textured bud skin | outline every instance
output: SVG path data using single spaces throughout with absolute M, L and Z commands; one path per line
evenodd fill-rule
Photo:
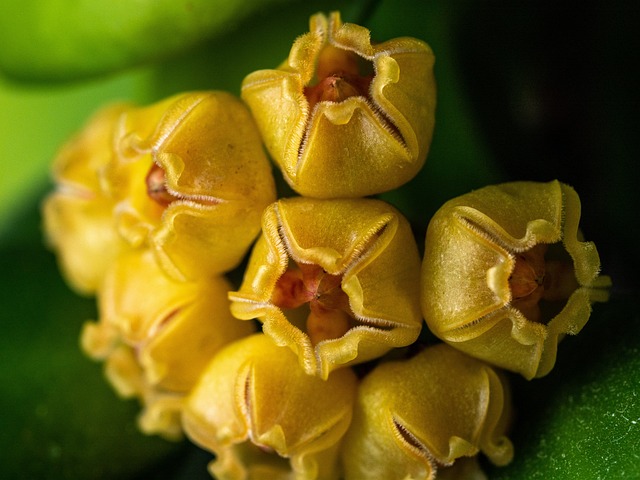
M 325 381 L 305 373 L 299 366 L 295 355 L 288 349 L 276 346 L 266 335 L 257 334 L 231 344 L 215 356 L 191 394 L 185 407 L 183 418 L 185 432 L 192 441 L 216 454 L 216 460 L 210 464 L 210 471 L 215 478 L 222 480 L 340 479 L 336 452 L 341 439 L 349 425 L 358 381 L 351 369 L 342 369 L 334 373 Z
M 429 328 L 440 338 L 469 354 L 506 369 L 519 373 L 529 379 L 547 374 L 555 363 L 558 341 L 566 334 L 577 334 L 589 319 L 592 301 L 607 301 L 610 278 L 599 275 L 600 261 L 594 243 L 579 241 L 580 200 L 572 188 L 557 181 L 547 183 L 517 182 L 483 188 L 449 201 L 436 214 L 428 226 L 422 272 L 422 309 Z M 516 267 L 516 258 L 536 246 L 552 244 L 562 246 L 576 284 L 566 303 L 542 322 L 529 320 L 516 306 L 509 283 Z
M 80 133 L 63 147 L 55 159 L 53 167 L 53 179 L 57 189 L 48 196 L 43 204 L 44 229 L 49 245 L 56 251 L 61 270 L 71 286 L 81 294 L 94 294 L 108 267 L 121 252 L 127 249 L 127 243 L 117 235 L 113 219 L 114 200 L 101 179 L 101 174 L 106 165 L 111 162 L 114 154 L 112 146 L 114 131 L 117 120 L 128 107 L 124 105 L 113 105 L 100 111 L 93 116 Z
M 392 348 L 409 345 L 418 337 L 422 323 L 419 304 L 420 259 L 411 230 L 407 222 L 397 210 L 382 201 L 369 199 L 320 200 L 300 197 L 280 200 L 268 207 L 263 216 L 263 233 L 253 249 L 240 291 L 230 293 L 232 315 L 244 320 L 258 318 L 263 324 L 264 331 L 279 345 L 287 345 L 297 354 L 305 371 L 326 378 L 334 368 L 363 362 L 381 356 Z M 314 342 L 294 311 L 280 307 L 273 298 L 282 276 L 293 263 L 304 266 L 313 266 L 339 280 L 339 292 L 345 296 L 350 323 L 342 335 Z M 325 318 L 329 324 L 337 319 Z
M 366 196 L 394 189 L 412 179 L 423 166 L 431 141 L 435 119 L 435 81 L 433 73 L 434 55 L 424 42 L 411 38 L 399 38 L 376 44 L 371 43 L 369 30 L 360 26 L 341 22 L 339 14 L 334 12 L 328 18 L 319 13 L 310 18 L 310 32 L 298 38 L 293 45 L 288 60 L 277 69 L 256 71 L 245 78 L 242 87 L 242 97 L 250 107 L 268 150 L 292 188 L 302 195 L 321 198 L 352 197 Z M 352 55 L 351 64 L 368 63 L 373 75 L 369 85 L 358 90 L 346 84 L 347 93 L 334 100 L 322 100 L 314 104 L 305 95 L 306 89 L 314 87 L 319 80 L 325 54 L 330 64 L 340 62 L 341 56 Z M 337 65 L 334 72 L 338 83 L 344 79 L 343 65 Z M 356 82 L 369 81 L 356 72 Z M 329 67 L 326 73 L 332 75 Z
M 149 107 L 129 112 L 121 117 L 116 135 L 117 160 L 107 170 L 107 179 L 120 199 L 116 212 L 116 223 L 121 234 L 134 246 L 149 244 L 161 265 L 172 277 L 179 279 L 192 279 L 230 270 L 238 264 L 259 231 L 262 210 L 275 199 L 275 187 L 269 162 L 263 151 L 259 134 L 249 112 L 238 99 L 224 92 L 195 92 L 177 95 Z M 159 175 L 152 186 L 151 174 L 155 171 Z
M 425 349 L 409 360 L 383 363 L 366 376 L 360 386 L 352 424 L 343 442 L 342 455 L 346 480 L 358 480 L 368 478 L 391 480 L 434 480 L 438 466 L 455 466 L 456 459 L 483 453 L 495 464 L 503 465 L 512 460 L 513 446 L 505 434 L 511 414 L 509 391 L 505 379 L 489 366 L 444 344 Z
M 132 252 L 121 256 L 108 272 L 98 295 L 100 322 L 85 324 L 82 336 L 82 346 L 86 353 L 97 360 L 106 359 L 108 376 L 117 391 L 126 396 L 138 396 L 149 411 L 148 399 L 166 396 L 181 398 L 194 386 L 209 360 L 220 349 L 230 342 L 253 333 L 253 324 L 238 321 L 230 315 L 227 295 L 230 285 L 222 276 L 196 282 L 177 282 L 163 273 L 149 250 Z M 145 431 L 166 433 L 161 426 L 155 425 L 147 419 Z

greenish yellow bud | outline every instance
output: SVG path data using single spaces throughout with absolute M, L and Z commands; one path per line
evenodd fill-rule
M 478 466 L 464 461 L 458 466 L 458 459 L 475 456 L 481 451 L 496 465 L 503 465 L 511 461 L 514 447 L 505 435 L 511 414 L 510 396 L 505 378 L 485 363 L 468 356 L 445 344 L 441 344 L 425 349 L 409 360 L 388 362 L 379 365 L 361 381 L 351 426 L 343 442 L 342 455 L 346 480 L 378 479 L 393 480 L 434 480 L 437 474 L 450 475 L 454 472 L 460 475 L 446 478 L 462 478 L 478 471 Z
M 263 151 L 260 136 L 248 110 L 240 100 L 225 92 L 193 92 L 180 94 L 144 108 L 119 105 L 106 109 L 95 116 L 81 133 L 60 152 L 54 167 L 54 175 L 58 188 L 43 204 L 45 228 L 50 243 L 59 255 L 62 268 L 72 285 L 81 292 L 94 293 L 108 267 L 120 253 L 129 249 L 149 246 L 166 272 L 178 280 L 189 280 L 218 274 L 232 269 L 240 262 L 260 229 L 262 209 L 275 200 L 275 187 L 269 162 Z
M 275 199 L 275 187 L 269 163 L 263 151 L 259 134 L 249 112 L 238 99 L 224 92 L 194 92 L 177 95 L 149 107 L 127 112 L 121 117 L 116 135 L 117 161 L 109 165 L 106 176 L 120 200 L 115 213 L 117 228 L 125 239 L 134 246 L 149 245 L 168 274 L 177 279 L 192 279 L 230 270 L 238 264 L 259 231 L 262 210 Z
M 228 343 L 248 335 L 254 331 L 253 325 L 247 322 L 240 322 L 230 315 L 227 294 L 231 286 L 223 277 L 214 277 L 193 282 L 179 282 L 168 277 L 158 265 L 152 253 L 147 250 L 137 250 L 121 256 L 107 273 L 102 287 L 98 293 L 100 319 L 98 323 L 90 322 L 85 325 L 82 336 L 82 346 L 87 354 L 96 360 L 106 360 L 107 376 L 118 392 L 127 397 L 138 397 L 145 408 L 141 420 L 143 430 L 150 433 L 161 433 L 173 438 L 178 431 L 179 409 L 182 399 L 197 382 L 206 365 L 214 354 Z M 167 403 L 169 398 L 169 413 L 163 413 L 162 405 Z
M 581 241 L 578 226 L 580 215 L 580 200 L 573 188 L 556 181 L 547 183 L 517 182 L 483 188 L 449 201 L 433 217 L 427 231 L 422 273 L 422 310 L 429 327 L 436 335 L 457 348 L 492 364 L 521 374 L 529 379 L 546 375 L 555 365 L 558 341 L 566 334 L 577 334 L 589 319 L 592 301 L 607 301 L 610 278 L 600 275 L 600 260 L 594 243 Z

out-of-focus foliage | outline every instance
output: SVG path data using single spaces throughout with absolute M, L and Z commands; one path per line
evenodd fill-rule
M 0 368 L 2 423 L 0 435 L 0 469 L 6 478 L 133 478 L 178 451 L 179 447 L 155 437 L 146 437 L 138 432 L 135 420 L 138 410 L 137 404 L 119 399 L 106 382 L 100 367 L 87 359 L 80 350 L 78 336 L 83 319 L 95 318 L 94 302 L 75 296 L 62 281 L 52 257 L 42 249 L 26 246 L 3 247 L 0 263 L 3 272 L 11 273 L 0 278 L 0 303 L 3 309 L 2 324 L 5 332 L 0 338 Z M 37 236 L 38 230 L 30 229 L 28 233 Z
M 36 87 L 12 83 L 0 75 L 0 193 L 2 200 L 0 204 L 0 237 L 4 237 L 11 221 L 15 221 L 21 214 L 19 210 L 26 201 L 31 201 L 41 193 L 50 175 L 50 166 L 57 150 L 74 132 L 78 130 L 97 109 L 105 103 L 117 98 L 125 98 L 140 102 L 146 100 L 149 83 L 149 70 L 140 69 L 126 74 L 88 83 L 69 85 L 40 85 Z
M 135 2 L 119 1 L 106 3 L 87 1 L 57 0 L 5 0 L 0 9 L 0 69 L 15 78 L 31 81 L 50 81 L 71 80 L 98 75 L 164 58 L 193 46 L 206 39 L 232 29 L 242 19 L 282 0 L 139 0 Z

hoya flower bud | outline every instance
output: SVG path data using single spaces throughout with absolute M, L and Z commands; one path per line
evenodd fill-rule
M 371 43 L 369 30 L 360 26 L 341 22 L 339 13 L 335 12 L 328 18 L 319 13 L 310 18 L 310 32 L 298 38 L 293 45 L 288 59 L 278 69 L 257 71 L 247 76 L 242 84 L 242 97 L 250 107 L 268 149 L 292 188 L 302 195 L 323 198 L 366 196 L 394 189 L 412 179 L 423 166 L 431 141 L 434 125 L 435 100 L 434 59 L 432 51 L 424 42 L 411 38 L 399 38 L 376 44 Z
M 168 277 L 158 266 L 152 253 L 147 250 L 138 250 L 122 255 L 108 272 L 98 297 L 100 318 L 99 322 L 85 325 L 81 342 L 86 353 L 96 359 L 106 359 L 108 376 L 118 391 L 124 395 L 139 397 L 148 411 L 150 398 L 182 398 L 194 385 L 212 356 L 226 344 L 252 333 L 254 329 L 250 323 L 238 321 L 231 316 L 227 296 L 230 285 L 223 277 L 214 277 L 193 282 L 179 282 Z M 145 431 L 166 433 L 162 425 L 154 425 L 146 414 Z
M 183 438 L 181 415 L 185 399 L 184 393 L 178 393 L 158 388 L 149 382 L 137 357 L 135 348 L 124 344 L 119 344 L 113 348 L 105 359 L 104 370 L 106 377 L 121 398 L 137 398 L 143 407 L 137 419 L 139 429 L 146 434 L 150 435 L 157 434 L 168 440 L 177 441 Z
M 134 246 L 149 244 L 162 266 L 172 277 L 184 280 L 228 271 L 238 264 L 259 231 L 262 210 L 275 199 L 275 187 L 269 162 L 263 151 L 259 134 L 249 112 L 238 99 L 224 92 L 197 92 L 177 95 L 149 107 L 126 112 L 120 120 L 115 142 L 118 153 L 117 161 L 111 164 L 105 176 L 120 198 L 116 213 L 116 223 L 121 234 Z
M 96 113 L 81 132 L 61 149 L 53 164 L 53 173 L 56 190 L 47 197 L 43 205 L 44 230 L 50 245 L 56 251 L 61 268 L 71 286 L 81 293 L 94 294 L 109 266 L 118 255 L 127 248 L 126 242 L 117 234 L 113 220 L 114 201 L 101 179 L 101 173 L 114 155 L 112 144 L 117 120 L 128 107 L 124 105 L 113 105 Z
M 425 349 L 409 360 L 382 363 L 366 376 L 360 386 L 351 426 L 343 441 L 342 456 L 346 480 L 376 479 L 395 480 L 434 480 L 439 469 L 445 474 L 449 467 L 457 469 L 457 459 L 483 453 L 496 465 L 504 465 L 511 461 L 514 447 L 505 434 L 512 414 L 508 386 L 504 377 L 483 362 L 468 356 L 443 343 Z M 462 464 L 462 470 L 477 469 L 477 465 Z M 446 478 L 463 478 L 455 476 Z
M 232 315 L 244 320 L 258 318 L 263 324 L 263 330 L 280 346 L 288 345 L 298 356 L 300 363 L 306 372 L 326 379 L 331 371 L 339 367 L 363 362 L 381 356 L 392 348 L 410 345 L 418 337 L 422 323 L 419 304 L 420 259 L 409 224 L 396 209 L 381 201 L 370 199 L 321 200 L 298 197 L 278 201 L 266 209 L 263 218 L 263 233 L 254 247 L 240 290 L 230 293 Z
M 558 342 L 565 334 L 577 334 L 588 321 L 593 301 L 607 301 L 610 278 L 599 275 L 600 261 L 594 243 L 581 241 L 578 226 L 580 215 L 580 200 L 572 188 L 557 181 L 547 183 L 517 182 L 483 188 L 447 202 L 434 216 L 428 227 L 422 273 L 422 309 L 429 328 L 438 336 L 458 349 L 498 366 L 521 374 L 528 379 L 545 375 L 552 369 L 555 362 Z
M 355 374 L 349 369 L 342 369 L 333 373 L 326 381 L 306 374 L 299 366 L 295 355 L 288 349 L 276 346 L 266 335 L 257 334 L 229 345 L 214 357 L 189 397 L 183 416 L 185 432 L 192 441 L 215 454 L 217 458 L 210 465 L 210 472 L 215 478 L 257 480 L 327 480 L 340 478 L 337 459 L 339 443 L 350 422 L 357 386 Z

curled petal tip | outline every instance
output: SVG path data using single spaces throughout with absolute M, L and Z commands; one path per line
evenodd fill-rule
M 608 277 L 599 277 L 600 263 L 594 243 L 579 240 L 578 224 L 580 215 L 580 200 L 573 189 L 557 181 L 545 183 L 516 182 L 482 188 L 449 201 L 436 214 L 428 227 L 422 270 L 422 310 L 429 327 L 437 336 L 469 354 L 506 369 L 520 373 L 527 378 L 539 377 L 548 373 L 555 363 L 557 343 L 564 334 L 579 332 L 589 318 L 592 302 L 607 297 L 598 294 L 599 287 L 610 284 Z
M 186 433 L 193 441 L 216 454 L 217 459 L 210 466 L 211 471 L 224 478 L 238 471 L 247 478 L 307 478 L 338 479 L 337 447 L 350 422 L 357 381 L 353 371 L 345 369 L 335 372 L 326 380 L 308 375 L 299 366 L 296 356 L 288 349 L 277 346 L 264 334 L 256 334 L 230 345 L 216 355 L 190 396 L 183 417 Z
M 495 464 L 504 465 L 513 458 L 513 446 L 506 435 L 511 415 L 509 388 L 505 378 L 483 362 L 468 356 L 445 344 L 440 344 L 423 350 L 410 359 L 392 361 L 381 364 L 365 376 L 360 386 L 352 423 L 343 443 L 342 455 L 346 480 L 365 478 L 406 479 L 432 479 L 451 468 L 448 474 L 470 466 L 456 465 L 461 459 L 483 453 Z
M 342 22 L 338 13 L 334 13 L 328 18 L 321 14 L 311 17 L 310 32 L 298 38 L 293 45 L 288 60 L 277 70 L 253 72 L 244 79 L 241 95 L 251 109 L 269 152 L 294 190 L 303 195 L 321 198 L 358 197 L 384 192 L 400 186 L 415 176 L 425 162 L 433 131 L 435 106 L 435 82 L 433 74 L 433 54 L 427 45 L 417 39 L 401 38 L 377 44 L 371 43 L 370 32 L 364 27 Z
M 364 199 L 321 200 L 300 197 L 278 201 L 266 210 L 263 219 L 263 233 L 253 249 L 241 288 L 232 294 L 232 313 L 243 320 L 258 318 L 264 325 L 264 332 L 281 345 L 288 345 L 298 356 L 307 373 L 326 378 L 332 370 L 379 357 L 392 348 L 408 345 L 417 339 L 422 323 L 419 308 L 419 255 L 408 222 L 394 208 L 378 200 Z

